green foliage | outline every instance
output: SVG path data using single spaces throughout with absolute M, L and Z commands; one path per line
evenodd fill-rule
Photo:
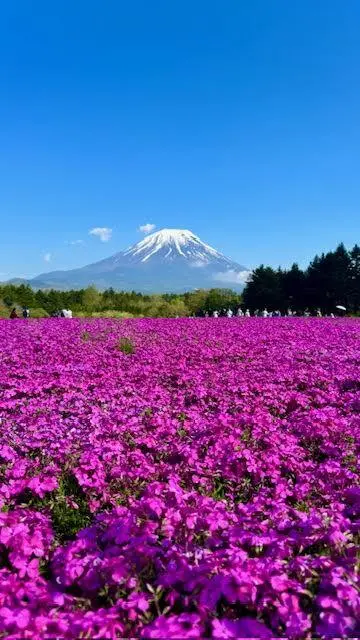
M 59 488 L 51 505 L 51 515 L 53 527 L 57 538 L 62 541 L 72 538 L 82 529 L 86 527 L 90 522 L 91 518 L 91 513 L 88 506 L 85 494 L 72 473 L 68 472 L 64 472 L 61 477 L 59 483 Z M 74 508 L 73 503 L 76 503 L 77 508 Z
M 227 480 L 220 476 L 215 476 L 213 480 L 213 492 L 212 490 L 211 497 L 212 497 L 216 500 L 224 500 L 226 497 L 229 483 Z
M 41 308 L 31 308 L 31 318 L 38 318 L 49 317 L 49 314 L 45 309 Z
M 46 494 L 44 498 L 40 498 L 27 488 L 18 498 L 18 503 L 24 506 L 28 506 L 40 511 L 48 512 L 50 516 L 56 539 L 61 543 L 74 537 L 82 529 L 89 525 L 91 521 L 91 513 L 88 504 L 86 495 L 71 471 L 64 469 L 59 479 L 58 489 L 50 493 Z
M 215 310 L 220 311 L 229 308 L 236 309 L 241 305 L 242 301 L 241 295 L 229 289 L 214 288 L 209 290 L 197 290 L 193 292 L 184 293 L 184 301 L 191 315 L 198 315 L 207 312 L 211 315 Z
M 335 251 L 314 258 L 307 269 L 303 271 L 295 262 L 290 269 L 284 270 L 261 265 L 254 271 L 242 295 L 229 289 L 215 288 L 208 290 L 196 290 L 180 294 L 147 295 L 131 291 L 115 291 L 112 287 L 100 293 L 93 285 L 80 290 L 57 291 L 53 289 L 35 291 L 26 284 L 0 284 L 0 317 L 8 317 L 13 306 L 30 308 L 32 318 L 42 317 L 64 308 L 73 310 L 73 316 L 122 318 L 139 317 L 164 317 L 203 316 L 206 312 L 210 315 L 216 310 L 220 312 L 230 307 L 235 312 L 240 305 L 253 311 L 267 307 L 272 310 L 278 309 L 284 312 L 289 308 L 295 311 L 314 311 L 319 307 L 326 313 L 334 312 L 337 304 L 344 305 L 350 313 L 356 315 L 360 314 L 360 248 L 357 244 L 349 252 L 341 243 Z
M 0 300 L 0 318 L 8 318 L 10 313 L 10 308 L 5 304 L 4 300 Z
M 121 337 L 117 345 L 118 349 L 123 353 L 127 355 L 131 355 L 135 353 L 135 347 L 130 339 L 126 337 Z
M 251 278 L 244 292 L 244 304 L 252 309 L 261 309 L 265 307 L 268 307 L 272 309 L 277 309 L 281 307 L 282 297 L 281 278 L 280 271 L 276 271 L 273 268 L 262 265 L 253 271 Z
M 103 318 L 113 318 L 126 319 L 135 317 L 134 314 L 129 313 L 115 310 L 103 310 L 105 311 L 94 312 L 80 311 L 76 313 L 76 317 L 82 317 Z M 135 316 L 138 317 L 140 316 Z
M 50 290 L 39 290 L 35 292 L 28 286 L 0 285 L 0 317 L 8 317 L 12 307 L 17 305 L 20 311 L 23 306 L 29 306 L 32 317 L 45 317 L 64 308 L 72 310 L 74 316 L 83 317 L 108 318 L 157 317 L 183 317 L 191 315 L 204 315 L 205 311 L 211 314 L 213 310 L 231 307 L 237 309 L 241 302 L 241 296 L 233 291 L 226 289 L 199 290 L 182 294 L 144 295 L 133 291 L 129 292 L 108 289 L 102 292 L 91 286 L 85 289 L 64 291 Z
M 302 312 L 307 309 L 314 312 L 318 307 L 325 313 L 335 312 L 337 304 L 345 306 L 349 312 L 355 315 L 360 312 L 360 248 L 357 244 L 349 252 L 342 243 L 335 250 L 314 258 L 306 270 L 302 271 L 297 264 L 293 264 L 290 270 L 275 269 L 262 265 L 254 270 L 250 279 L 243 292 L 244 305 L 253 310 L 266 308 L 284 311 L 290 308 L 294 311 Z
M 82 296 L 82 305 L 85 309 L 90 310 L 94 310 L 101 306 L 101 293 L 93 286 L 89 286 L 83 291 Z
M 295 502 L 294 507 L 297 510 L 302 512 L 307 513 L 310 511 L 310 505 L 304 500 L 299 501 Z

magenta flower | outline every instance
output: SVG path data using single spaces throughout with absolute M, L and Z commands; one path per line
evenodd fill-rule
M 286 637 L 293 640 L 313 637 L 360 637 L 360 604 L 357 563 L 360 525 L 359 450 L 360 433 L 358 367 L 360 357 L 359 324 L 357 319 L 319 320 L 286 318 L 271 322 L 255 319 L 220 320 L 76 320 L 66 324 L 50 319 L 23 325 L 4 320 L 0 324 L 0 635 L 11 638 L 133 638 L 189 638 Z M 135 353 L 119 356 L 118 344 L 126 336 L 136 345 Z
M 234 620 L 224 618 L 220 619 L 214 619 L 212 623 L 212 637 L 217 639 L 228 638 L 271 638 L 272 634 L 270 630 L 266 628 L 266 626 L 257 620 L 250 618 L 243 618 L 239 620 Z

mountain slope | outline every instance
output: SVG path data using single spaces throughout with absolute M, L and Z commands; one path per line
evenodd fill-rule
M 147 236 L 141 241 L 125 250 L 103 260 L 78 269 L 41 274 L 31 281 L 31 286 L 43 288 L 80 288 L 93 284 L 101 289 L 112 287 L 116 289 L 132 289 L 142 292 L 182 292 L 190 289 L 223 286 L 241 289 L 248 273 L 246 269 L 228 258 L 205 243 L 189 230 L 164 229 Z

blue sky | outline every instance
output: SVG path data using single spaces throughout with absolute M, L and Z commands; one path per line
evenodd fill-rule
M 356 0 L 250 0 L 189 0 L 75 1 L 11 0 L 0 7 L 0 213 L 1 225 L 0 280 L 14 275 L 29 276 L 48 270 L 80 266 L 114 253 L 141 238 L 138 226 L 150 223 L 160 227 L 188 228 L 229 256 L 250 267 L 261 263 L 289 265 L 294 259 L 304 265 L 316 252 L 332 248 L 342 240 L 349 246 L 360 241 L 360 82 L 360 2 Z M 96 227 L 113 229 L 107 242 L 88 232 Z

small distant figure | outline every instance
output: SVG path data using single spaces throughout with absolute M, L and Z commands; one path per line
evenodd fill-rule
M 241 308 L 240 306 L 237 312 L 237 317 L 243 317 L 244 315 L 244 313 L 242 309 Z
M 262 317 L 266 317 L 266 319 L 269 315 L 269 313 L 266 307 L 262 312 Z
M 229 318 L 233 317 L 233 312 L 231 308 L 229 308 L 226 313 L 227 317 Z
M 17 313 L 16 308 L 14 307 L 11 312 L 10 315 L 10 319 L 15 319 L 19 317 Z
M 60 315 L 61 317 L 66 318 L 72 318 L 72 311 L 68 309 L 62 309 Z
M 24 306 L 22 313 L 23 318 L 26 319 L 30 317 L 30 312 L 29 308 L 25 307 Z
M 331 318 L 335 318 L 335 317 L 334 313 L 331 313 L 330 316 Z
M 317 317 L 322 317 L 322 314 L 320 308 L 318 308 L 316 313 Z
M 205 313 L 205 317 L 208 318 L 209 316 L 209 314 L 207 310 Z
M 249 317 L 251 316 L 250 311 L 249 309 L 246 309 L 245 313 L 245 317 Z
M 218 318 L 219 317 L 219 313 L 216 309 L 214 312 L 213 310 L 213 316 L 214 318 Z

